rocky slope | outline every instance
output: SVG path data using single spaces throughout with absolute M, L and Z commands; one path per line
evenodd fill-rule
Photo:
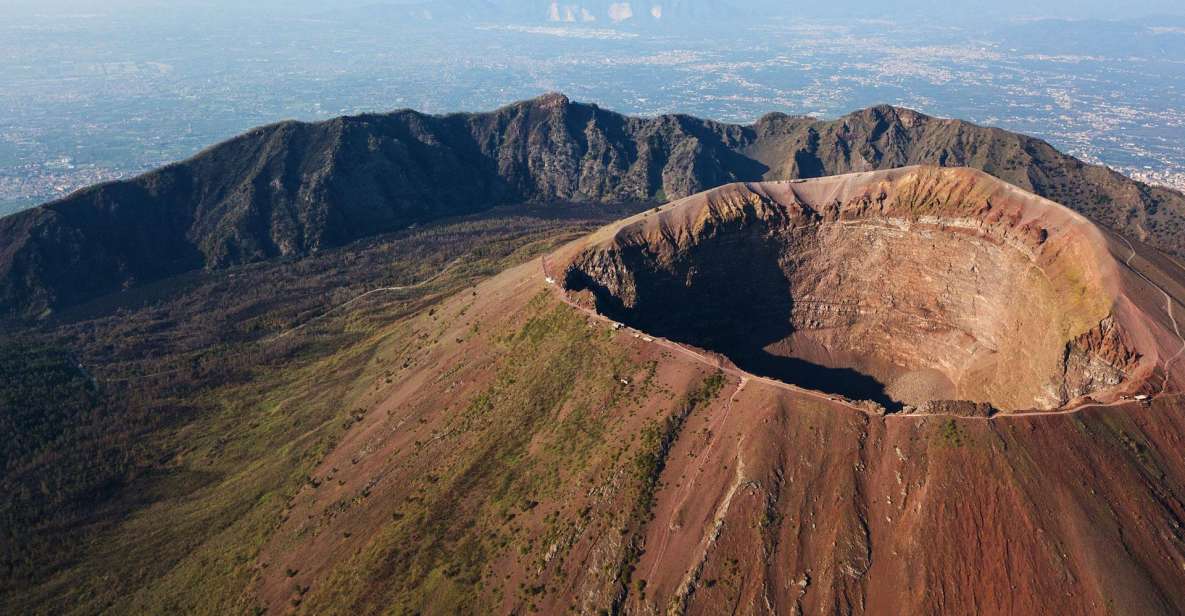
M 1073 212 L 967 169 L 911 168 L 794 183 L 731 185 L 645 212 L 586 235 L 552 222 L 483 246 L 511 223 L 497 218 L 478 228 L 428 225 L 360 251 L 358 245 L 310 260 L 211 273 L 167 303 L 148 297 L 137 311 L 89 306 L 99 317 L 67 326 L 53 346 L 81 345 L 79 355 L 27 349 L 0 366 L 24 385 L 14 399 L 45 396 L 43 432 L 12 440 L 6 495 L 29 509 L 0 509 L 0 612 L 19 614 L 660 614 L 779 613 L 1177 614 L 1185 610 L 1185 487 L 1182 342 L 1176 330 L 1185 294 L 1185 269 L 1155 250 L 1097 228 Z M 852 348 L 884 362 L 832 364 L 888 380 L 895 361 L 958 385 L 954 400 L 932 397 L 909 413 L 884 413 L 858 396 L 797 386 L 740 369 L 730 356 L 659 337 L 663 322 L 642 310 L 664 303 L 710 320 L 718 314 L 782 336 L 765 346 L 816 361 Z M 595 293 L 561 288 L 579 273 L 617 291 L 599 307 L 646 330 L 618 327 L 595 312 Z M 706 344 L 739 330 L 713 320 L 696 332 Z M 299 298 L 300 304 L 268 307 L 272 294 Z M 394 293 L 362 296 L 368 288 L 410 284 Z M 321 283 L 298 286 L 332 258 Z M 50 434 L 78 422 L 87 433 Z M 357 285 L 329 293 L 334 278 Z M 89 395 L 111 405 L 91 410 Z
M 1171 252 L 1180 251 L 1185 199 L 1180 193 L 1144 185 L 1061 154 L 1040 140 L 958 121 L 934 119 L 902 108 L 874 107 L 829 122 L 772 114 L 749 126 L 728 125 L 679 115 L 635 119 L 549 95 L 487 113 L 431 116 L 410 111 L 342 118 L 315 124 L 289 122 L 257 129 L 207 150 L 193 158 L 131 180 L 89 188 L 56 202 L 0 219 L 0 316 L 34 316 L 121 289 L 199 268 L 217 268 L 276 257 L 307 255 L 360 238 L 445 216 L 482 210 L 497 204 L 559 199 L 583 202 L 656 201 L 682 197 L 732 181 L 792 179 L 917 164 L 975 167 L 1084 213 L 1095 220 Z
M 1105 234 L 1074 213 L 968 170 L 913 169 L 807 182 L 727 187 L 615 224 L 537 261 L 504 273 L 409 324 L 420 345 L 384 349 L 402 369 L 356 402 L 366 411 L 295 495 L 256 564 L 259 573 L 246 597 L 269 610 L 302 613 L 457 613 L 796 614 L 800 613 L 1173 614 L 1185 609 L 1185 464 L 1176 453 L 1183 432 L 1181 340 L 1174 332 L 1185 272 L 1168 270 L 1153 251 Z M 1039 294 L 1030 305 L 983 306 L 981 322 L 952 323 L 967 306 L 941 307 L 950 278 L 907 253 L 874 274 L 915 284 L 933 275 L 939 283 L 890 297 L 903 314 L 929 307 L 936 318 L 922 325 L 880 311 L 898 344 L 874 353 L 942 362 L 943 340 L 1000 350 L 988 379 L 959 382 L 961 396 L 1009 399 L 1017 412 L 986 417 L 974 403 L 940 402 L 912 414 L 877 414 L 873 408 L 736 370 L 729 359 L 599 319 L 579 302 L 589 294 L 547 282 L 561 271 L 617 289 L 618 309 L 639 309 L 654 299 L 654 280 L 671 271 L 683 286 L 712 285 L 715 294 L 757 299 L 730 320 L 762 319 L 761 238 L 771 239 L 783 255 L 807 258 L 789 271 L 792 290 L 843 292 L 842 285 L 813 285 L 812 250 L 836 256 L 829 269 L 859 254 L 845 250 L 840 235 L 877 245 L 895 228 L 932 245 L 972 253 L 987 300 L 1000 275 L 1034 274 L 1020 295 Z M 1066 363 L 1086 375 L 1094 362 L 1126 372 L 1122 380 L 1087 386 L 1092 397 L 1044 413 L 1026 410 L 1083 378 L 1065 378 L 1050 391 L 1032 366 L 1072 354 L 1091 359 Z M 850 345 L 879 345 L 872 327 L 844 336 L 859 320 L 812 331 Z M 708 270 L 728 251 L 754 275 L 713 276 Z M 788 246 L 780 241 L 805 224 L 814 211 L 810 240 Z M 1087 296 L 1061 285 L 1054 275 L 1091 289 Z M 1122 397 L 1139 390 L 1153 396 L 1146 404 Z M 697 309 L 683 297 L 666 297 L 683 311 Z M 811 308 L 805 321 L 839 318 Z M 1051 342 L 1030 319 L 1053 324 Z M 678 252 L 703 256 L 687 269 Z M 758 254 L 736 253 L 754 243 Z

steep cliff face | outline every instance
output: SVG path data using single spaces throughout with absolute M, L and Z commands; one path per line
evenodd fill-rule
M 1070 400 L 1118 385 L 1126 378 L 1127 374 L 1138 362 L 1138 353 L 1133 350 L 1133 345 L 1112 317 L 1101 320 L 1098 325 L 1066 344 L 1062 372 L 1063 376 L 1059 398 L 1063 400 Z
M 590 291 L 602 313 L 653 334 L 722 353 L 746 370 L 856 399 L 867 398 L 894 408 L 952 399 L 991 404 L 1000 410 L 1053 409 L 1085 396 L 1104 396 L 1150 369 L 1115 316 L 1120 266 L 1107 250 L 1104 236 L 1083 217 L 976 171 L 909 166 L 893 172 L 873 172 L 799 182 L 731 185 L 689 198 L 626 223 L 573 258 L 564 279 L 570 291 Z
M 631 118 L 552 94 L 487 113 L 432 116 L 410 111 L 342 118 L 315 124 L 288 122 L 256 129 L 184 161 L 134 179 L 89 188 L 53 203 L 0 219 L 0 314 L 33 316 L 131 286 L 199 268 L 219 268 L 282 256 L 299 256 L 432 219 L 482 210 L 499 204 L 554 200 L 584 202 L 659 201 L 681 198 L 728 182 L 789 179 L 919 164 L 977 167 L 1173 253 L 1180 250 L 1185 197 L 1175 192 L 1149 187 L 1065 156 L 1039 140 L 890 107 L 874 107 L 830 122 L 772 114 L 749 126 L 728 125 L 679 115 Z

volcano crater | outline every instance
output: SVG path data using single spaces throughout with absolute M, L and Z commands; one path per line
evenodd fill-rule
M 1139 359 L 1111 313 L 1113 301 L 1105 283 L 1108 265 L 1068 211 L 1049 202 L 1034 203 L 969 172 L 918 168 L 894 174 L 860 174 L 811 181 L 729 185 L 632 219 L 572 259 L 562 283 L 569 292 L 589 292 L 598 312 L 641 331 L 722 354 L 744 371 L 809 389 L 878 403 L 890 411 L 947 408 L 950 401 L 966 401 L 1002 411 L 1051 410 L 1124 385 Z

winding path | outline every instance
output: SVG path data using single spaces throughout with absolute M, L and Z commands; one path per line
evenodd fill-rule
M 427 279 L 408 285 L 377 288 L 362 293 L 342 303 L 332 307 L 320 314 L 294 327 L 259 341 L 262 344 L 269 344 L 292 334 L 315 322 L 323 319 L 335 312 L 373 294 L 414 289 L 424 286 L 439 278 L 450 270 L 463 259 L 459 257 L 449 263 L 442 269 Z M 184 365 L 166 370 L 153 373 L 130 376 L 112 377 L 103 380 L 109 382 L 134 382 L 180 372 L 187 369 Z
M 450 270 L 463 259 L 459 257 L 449 263 L 442 269 L 431 277 L 416 283 L 409 285 L 376 288 L 362 293 L 342 303 L 335 306 L 295 327 L 275 335 L 265 341 L 270 343 L 292 334 L 317 321 L 370 295 L 385 292 L 391 292 L 415 289 L 426 285 L 439 278 Z
M 702 474 L 712 452 L 724 434 L 723 428 L 732 408 L 734 400 L 748 383 L 748 377 L 742 377 L 739 381 L 737 388 L 729 395 L 724 409 L 710 430 L 711 437 L 706 448 L 697 455 L 696 475 Z M 671 525 L 663 536 L 647 579 L 653 580 L 667 548 L 671 536 L 677 527 Z M 692 488 L 695 484 L 692 477 L 682 484 L 681 495 L 677 503 L 672 510 L 672 518 L 676 520 L 680 518 L 684 508 L 690 497 Z
M 1127 268 L 1161 293 L 1165 297 L 1166 311 L 1178 339 L 1182 344 L 1176 353 L 1164 362 L 1164 377 L 1160 391 L 1156 396 L 1158 397 L 1165 394 L 1170 380 L 1172 364 L 1185 353 L 1185 340 L 1182 336 L 1180 328 L 1174 314 L 1173 305 L 1174 301 L 1170 294 L 1134 267 L 1131 263 L 1137 253 L 1129 240 L 1124 236 L 1116 234 L 1127 246 L 1130 252 L 1125 261 Z M 1176 263 L 1175 259 L 1168 258 Z

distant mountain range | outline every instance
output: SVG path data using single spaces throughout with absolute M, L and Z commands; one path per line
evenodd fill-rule
M 804 178 L 917 164 L 974 167 L 1072 208 L 1109 227 L 1174 254 L 1184 254 L 1185 194 L 1141 183 L 1061 153 L 1042 140 L 956 120 L 937 119 L 906 109 L 880 105 L 828 121 L 771 113 L 748 127 L 677 115 L 636 119 L 551 94 L 486 113 L 434 116 L 409 110 L 341 118 L 319 123 L 286 122 L 255 129 L 183 161 L 135 178 L 84 189 L 63 199 L 0 219 L 0 316 L 34 317 L 135 285 L 203 268 L 217 269 L 279 257 L 298 257 L 430 220 L 484 210 L 497 205 L 558 200 L 591 204 L 628 201 L 658 202 L 685 196 L 728 182 Z

